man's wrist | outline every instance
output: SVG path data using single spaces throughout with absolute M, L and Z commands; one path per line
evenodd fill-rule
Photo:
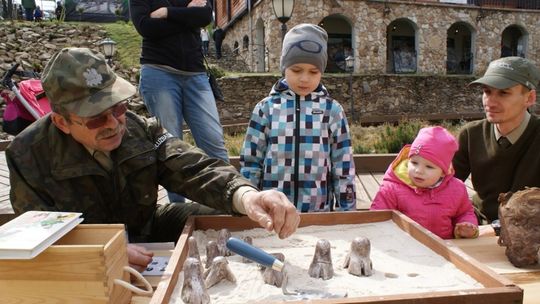
M 243 186 L 239 188 L 238 188 L 233 195 L 233 210 L 237 212 L 242 214 L 246 214 L 246 211 L 244 205 L 244 195 L 249 192 L 259 192 L 255 188 L 247 186 Z

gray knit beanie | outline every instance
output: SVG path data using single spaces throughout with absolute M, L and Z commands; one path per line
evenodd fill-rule
M 325 30 L 319 26 L 311 24 L 299 24 L 294 27 L 285 35 L 283 43 L 280 66 L 283 74 L 287 67 L 297 63 L 305 63 L 312 64 L 318 68 L 323 73 L 327 64 L 327 44 L 328 36 Z

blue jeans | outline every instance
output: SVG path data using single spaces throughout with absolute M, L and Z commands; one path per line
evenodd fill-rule
M 161 70 L 143 64 L 140 74 L 140 93 L 150 114 L 158 118 L 165 129 L 173 135 L 182 139 L 183 122 L 185 121 L 190 129 L 196 144 L 200 148 L 211 157 L 218 158 L 228 162 L 228 153 L 225 147 L 222 127 L 220 122 L 216 104 L 207 76 L 204 72 L 197 75 L 180 75 Z M 182 197 L 173 193 L 169 193 L 170 202 L 184 201 Z

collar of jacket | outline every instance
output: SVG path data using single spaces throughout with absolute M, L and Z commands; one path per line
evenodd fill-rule
M 61 180 L 76 177 L 90 175 L 101 175 L 105 176 L 108 174 L 96 162 L 83 145 L 74 140 L 72 136 L 64 133 L 51 123 L 51 128 L 49 131 L 49 140 L 51 151 L 51 173 L 55 179 Z M 143 140 L 133 135 L 138 133 L 136 129 L 141 127 L 130 118 L 130 114 L 126 114 L 126 131 L 122 139 L 122 142 L 118 148 L 111 152 L 111 156 L 118 166 L 127 160 L 155 149 L 153 145 L 150 141 Z M 148 160 L 152 162 L 155 160 Z
M 276 95 L 285 94 L 294 98 L 296 95 L 296 93 L 290 89 L 287 82 L 285 78 L 280 78 L 274 85 L 271 90 L 270 95 Z M 329 95 L 327 90 L 322 83 L 319 83 L 319 84 L 315 90 L 311 93 L 312 97 L 311 99 L 313 100 L 317 97 L 321 97 Z

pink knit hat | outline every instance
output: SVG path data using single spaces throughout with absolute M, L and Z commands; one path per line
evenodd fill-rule
M 430 161 L 442 169 L 445 174 L 449 173 L 453 156 L 458 149 L 458 145 L 453 135 L 444 128 L 437 126 L 435 127 L 427 127 L 421 129 L 412 144 L 408 156 L 409 158 L 414 155 L 418 155 Z

